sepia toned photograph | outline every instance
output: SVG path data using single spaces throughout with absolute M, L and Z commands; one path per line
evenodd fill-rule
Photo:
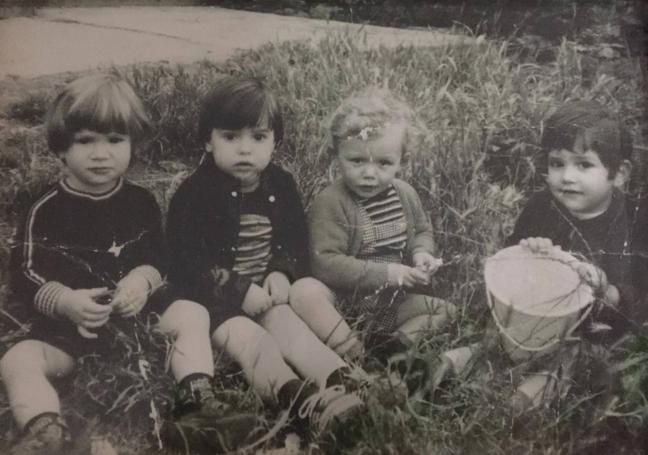
M 0 0 L 0 455 L 254 454 L 643 455 L 648 448 L 648 5 L 635 0 Z

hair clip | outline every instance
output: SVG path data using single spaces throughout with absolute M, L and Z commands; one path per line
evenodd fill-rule
M 345 140 L 358 139 L 364 141 L 369 140 L 372 136 L 376 136 L 378 131 L 378 127 L 372 126 L 368 126 L 361 129 L 357 134 L 347 136 Z

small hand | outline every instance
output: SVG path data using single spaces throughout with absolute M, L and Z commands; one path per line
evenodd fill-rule
M 605 302 L 613 306 L 617 305 L 620 299 L 620 295 L 617 288 L 609 283 L 605 272 L 598 267 L 590 263 L 584 262 L 579 262 L 575 268 L 580 277 L 591 287 L 596 295 L 605 299 Z
M 547 238 L 539 237 L 528 237 L 530 238 L 522 239 L 519 243 L 520 246 L 529 250 L 533 253 L 538 254 L 549 254 L 555 249 L 560 249 L 560 246 L 554 246 L 551 239 Z
M 422 286 L 427 286 L 430 282 L 429 274 L 418 269 L 400 264 L 388 264 L 388 281 L 391 285 L 395 285 L 399 287 L 403 287 L 406 289 L 410 289 Z
M 288 303 L 290 286 L 290 281 L 284 273 L 275 271 L 270 273 L 265 279 L 263 283 L 263 288 L 270 296 L 273 304 L 275 305 Z
M 272 307 L 272 300 L 269 294 L 261 287 L 255 284 L 251 284 L 246 294 L 242 304 L 242 310 L 247 314 L 251 316 L 255 316 L 264 312 Z
M 63 292 L 58 299 L 56 310 L 59 314 L 66 317 L 76 324 L 77 324 L 79 333 L 86 338 L 95 338 L 98 336 L 87 330 L 103 326 L 109 319 L 112 310 L 112 306 L 99 304 L 94 300 L 107 295 L 111 292 L 106 288 L 94 288 L 92 289 L 82 289 L 74 290 L 70 289 Z
M 139 313 L 147 301 L 150 289 L 150 285 L 147 279 L 136 273 L 130 273 L 120 280 L 117 284 L 116 290 L 112 301 L 112 305 L 117 312 L 123 317 L 131 317 Z
M 430 276 L 434 274 L 443 263 L 443 261 L 441 258 L 437 258 L 427 252 L 418 252 L 413 255 L 413 262 L 415 267 L 420 270 L 427 273 Z

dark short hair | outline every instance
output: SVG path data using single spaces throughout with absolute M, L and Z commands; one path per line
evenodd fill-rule
M 129 83 L 119 76 L 114 74 L 94 74 L 79 78 L 69 83 L 55 99 L 47 114 L 46 123 L 48 145 L 51 151 L 57 154 L 67 151 L 73 143 L 75 133 L 85 129 L 105 133 L 115 132 L 128 135 L 134 143 L 150 130 L 150 122 L 141 101 Z
M 621 121 L 602 105 L 595 101 L 573 101 L 563 105 L 553 114 L 546 121 L 541 141 L 541 146 L 545 156 L 551 151 L 563 149 L 572 150 L 577 138 L 582 137 L 586 148 L 597 153 L 603 165 L 608 169 L 610 176 L 614 176 L 624 160 L 632 160 L 632 140 L 630 134 Z
M 245 78 L 225 77 L 217 81 L 205 98 L 200 111 L 198 133 L 199 139 L 203 144 L 209 142 L 213 129 L 236 130 L 266 125 L 273 130 L 275 145 L 279 145 L 283 139 L 283 119 L 280 107 L 276 98 L 261 79 L 255 78 Z

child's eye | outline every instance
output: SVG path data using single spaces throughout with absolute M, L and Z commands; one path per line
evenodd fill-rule
M 354 164 L 361 164 L 363 163 L 363 159 L 361 158 L 353 158 L 349 159 L 349 161 Z
M 553 168 L 559 168 L 563 166 L 563 162 L 560 160 L 553 159 L 549 159 L 548 162 L 548 167 Z
M 81 136 L 77 136 L 74 138 L 74 142 L 80 144 L 89 144 L 94 142 L 96 139 L 92 136 L 87 135 L 83 135 Z
M 388 160 L 380 160 L 379 163 L 380 166 L 383 167 L 389 166 L 392 165 L 392 162 Z
M 223 135 L 224 138 L 229 141 L 235 140 L 237 136 L 236 133 L 232 132 L 224 132 Z
M 593 165 L 593 164 L 589 162 L 585 161 L 584 162 L 580 162 L 576 165 L 581 169 L 588 169 L 594 166 Z
M 264 141 L 268 136 L 268 134 L 266 133 L 255 133 L 254 136 L 253 136 L 256 141 Z
M 108 139 L 109 143 L 114 144 L 118 144 L 123 142 L 127 139 L 123 136 L 119 135 L 114 135 L 116 136 L 109 136 Z

